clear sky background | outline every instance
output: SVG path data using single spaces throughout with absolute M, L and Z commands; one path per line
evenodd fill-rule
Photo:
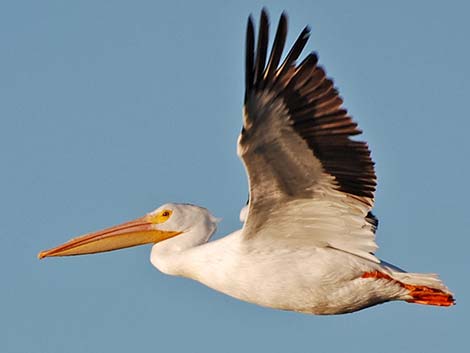
M 470 222 L 469 207 L 470 153 L 468 100 L 470 96 L 470 5 L 464 1 L 295 1 L 171 2 L 143 1 L 3 1 L 0 6 L 0 197 L 1 277 L 0 304 L 0 351 L 4 353 L 145 352 L 468 352 L 470 283 Z M 163 275 L 149 264 L 150 246 L 91 256 L 37 260 L 38 251 L 58 244 L 74 236 L 135 218 L 168 201 L 191 202 L 205 206 L 222 219 L 217 237 L 239 228 L 238 213 L 247 198 L 246 174 L 234 151 L 241 121 L 245 24 L 249 12 L 258 16 L 263 4 L 268 7 L 273 23 L 284 9 L 289 13 L 290 45 L 305 25 L 312 25 L 312 37 L 306 48 L 320 52 L 320 61 L 339 88 L 346 106 L 364 131 L 377 165 L 379 184 L 375 212 L 380 219 L 378 255 L 413 272 L 438 272 L 456 295 L 457 306 L 447 309 L 394 302 L 344 316 L 319 317 L 262 308 L 227 297 L 192 281 Z

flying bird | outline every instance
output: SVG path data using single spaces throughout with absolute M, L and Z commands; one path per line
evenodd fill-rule
M 282 12 L 270 52 L 268 57 L 269 22 L 265 8 L 261 13 L 257 41 L 252 16 L 248 19 L 246 35 L 246 64 L 243 125 L 238 141 L 238 154 L 246 168 L 249 186 L 249 201 L 240 214 L 242 228 L 220 239 L 209 241 L 216 229 L 218 220 L 205 208 L 189 204 L 168 203 L 136 220 L 76 238 L 54 248 L 39 253 L 38 258 L 99 253 L 144 244 L 154 244 L 151 251 L 151 263 L 163 273 L 194 279 L 214 289 L 241 300 L 272 308 L 320 315 L 349 313 L 384 302 L 395 301 L 441 306 L 453 306 L 453 295 L 435 274 L 408 273 L 376 257 L 375 235 L 378 223 L 377 218 L 371 213 L 376 187 L 376 176 L 368 145 L 351 137 L 361 133 L 343 105 L 343 101 L 333 83 L 318 62 L 317 54 L 313 52 L 297 63 L 309 37 L 309 26 L 303 30 L 281 63 L 287 34 L 287 16 Z

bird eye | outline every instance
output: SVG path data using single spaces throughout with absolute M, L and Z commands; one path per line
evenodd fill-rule
M 163 217 L 166 218 L 170 217 L 171 213 L 170 211 L 166 210 L 164 211 L 160 214 L 162 218 Z
M 158 224 L 166 222 L 172 214 L 172 210 L 164 209 L 166 210 L 162 210 L 156 213 L 151 213 L 147 214 L 146 218 L 152 223 L 154 224 Z

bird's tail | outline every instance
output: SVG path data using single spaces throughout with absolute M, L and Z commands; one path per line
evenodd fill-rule
M 402 298 L 407 302 L 419 304 L 441 306 L 451 306 L 455 304 L 452 292 L 446 287 L 436 274 L 425 274 L 417 273 L 397 272 L 393 271 L 391 277 L 402 285 L 406 289 L 408 290 L 408 294 Z
M 389 263 L 382 261 L 383 271 L 373 271 L 364 273 L 362 277 L 367 278 L 383 279 L 394 282 L 402 288 L 401 295 L 395 299 L 403 300 L 412 303 L 427 305 L 444 306 L 451 306 L 455 304 L 452 292 L 446 287 L 436 274 L 409 273 Z

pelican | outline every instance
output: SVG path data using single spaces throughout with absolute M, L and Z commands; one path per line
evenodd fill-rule
M 246 37 L 246 65 L 243 125 L 238 141 L 237 151 L 246 169 L 249 187 L 249 201 L 240 214 L 242 228 L 220 239 L 209 241 L 216 230 L 218 221 L 207 209 L 191 204 L 167 203 L 140 218 L 103 230 L 78 237 L 54 248 L 39 253 L 38 258 L 98 253 L 145 244 L 153 244 L 150 259 L 152 264 L 163 273 L 197 280 L 211 288 L 244 301 L 276 309 L 323 315 L 348 313 L 389 301 L 396 301 L 439 306 L 453 306 L 454 296 L 435 274 L 410 273 L 379 259 L 375 254 L 377 248 L 375 237 L 378 221 L 371 212 L 376 188 L 376 176 L 368 145 L 350 137 L 362 133 L 343 106 L 343 101 L 333 83 L 318 62 L 317 53 L 311 52 L 298 64 L 298 59 L 309 38 L 309 27 L 305 27 L 281 63 L 287 32 L 287 15 L 281 14 L 270 54 L 268 58 L 269 22 L 267 11 L 262 9 L 256 44 L 253 17 L 248 18 Z

